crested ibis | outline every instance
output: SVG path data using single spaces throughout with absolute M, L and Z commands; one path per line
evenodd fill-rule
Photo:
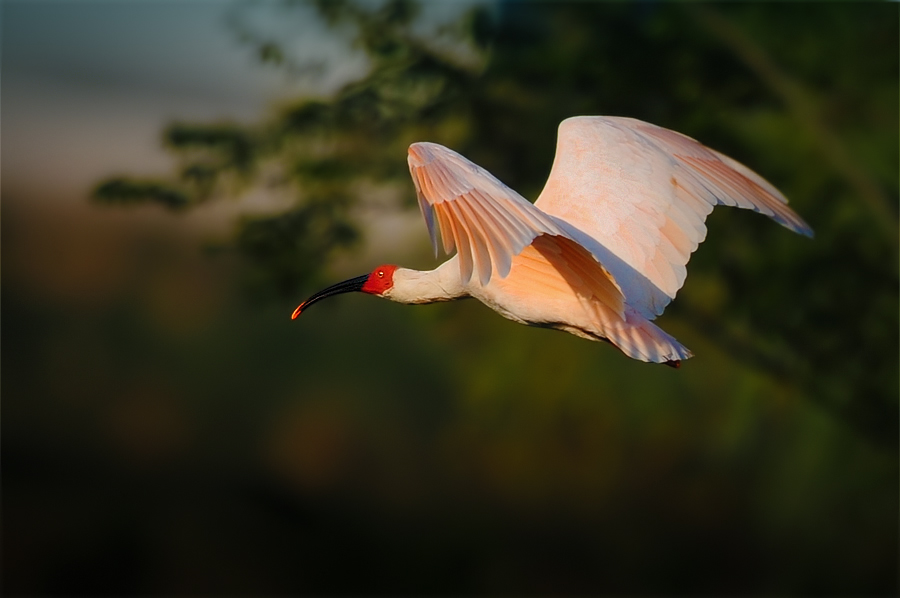
M 524 324 L 561 330 L 587 339 L 607 341 L 632 358 L 677 367 L 693 353 L 653 323 L 685 282 L 687 261 L 706 235 L 705 219 L 715 206 L 721 204 L 759 211 L 794 232 L 812 237 L 813 231 L 787 204 L 787 200 L 774 186 L 742 164 L 682 134 L 635 119 L 620 117 L 584 116 L 565 119 L 559 126 L 556 154 L 548 180 L 534 205 L 486 171 L 447 147 L 425 141 L 409 146 L 408 163 L 422 213 L 437 255 L 439 232 L 444 252 L 455 255 L 432 271 L 418 271 L 390 265 L 377 266 L 372 272 L 328 287 L 301 303 L 292 314 L 292 320 L 319 300 L 341 293 L 359 291 L 406 304 L 419 304 L 474 297 L 508 319 Z

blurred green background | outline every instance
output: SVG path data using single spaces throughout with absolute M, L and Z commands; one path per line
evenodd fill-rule
M 464 593 L 569 594 L 776 593 L 895 594 L 898 562 L 898 9 L 897 3 L 695 4 L 317 2 L 313 3 L 11 3 L 3 5 L 3 347 L 2 356 L 3 590 L 5 594 L 197 594 Z M 686 285 L 658 323 L 696 353 L 679 371 L 629 360 L 605 344 L 512 324 L 474 301 L 408 308 L 356 294 L 332 300 L 292 323 L 290 311 L 313 290 L 389 261 L 423 269 L 436 266 L 406 170 L 405 147 L 425 139 L 455 148 L 533 200 L 550 170 L 558 121 L 579 114 L 627 115 L 679 130 L 745 163 L 778 186 L 817 233 L 811 242 L 749 212 L 720 208 L 708 219 L 709 238 L 692 258 Z

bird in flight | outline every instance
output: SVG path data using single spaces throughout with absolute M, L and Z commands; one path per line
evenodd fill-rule
M 444 251 L 454 256 L 432 271 L 419 271 L 381 264 L 370 273 L 336 284 L 315 294 L 295 308 L 292 319 L 323 298 L 355 290 L 407 304 L 420 304 L 474 297 L 508 319 L 527 325 L 557 329 L 591 340 L 607 341 L 631 358 L 677 367 L 693 353 L 653 323 L 683 285 L 690 255 L 706 237 L 705 217 L 719 204 L 755 210 L 793 231 L 811 237 L 814 231 L 789 207 L 783 194 L 752 170 L 685 135 L 635 119 L 620 117 L 582 116 L 566 119 L 560 124 L 555 158 L 546 185 L 534 205 L 485 170 L 454 151 L 435 143 L 417 142 L 409 147 L 408 160 L 420 207 L 437 255 L 439 233 Z

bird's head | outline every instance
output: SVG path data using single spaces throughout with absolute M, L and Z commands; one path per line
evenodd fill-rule
M 387 264 L 378 266 L 372 272 L 333 285 L 316 293 L 298 306 L 292 314 L 292 319 L 295 319 L 312 304 L 331 296 L 349 292 L 361 292 L 378 296 L 382 296 L 393 287 L 394 276 L 397 266 Z

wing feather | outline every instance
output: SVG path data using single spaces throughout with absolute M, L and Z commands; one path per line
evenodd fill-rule
M 426 202 L 422 202 L 435 214 L 438 225 L 438 230 L 442 231 L 440 235 L 445 253 L 449 254 L 456 250 L 455 233 L 447 215 L 444 209 L 436 209 Z M 436 247 L 438 238 L 437 230 L 432 233 L 432 242 Z
M 523 240 L 531 234 L 525 227 L 518 224 L 516 220 L 511 218 L 498 209 L 494 203 L 489 201 L 483 201 L 485 217 L 489 218 L 495 228 L 498 242 L 503 243 L 504 249 L 511 254 L 515 254 L 515 247 L 519 245 L 515 241 L 519 239 Z M 504 271 L 502 268 L 499 272 L 501 276 L 505 276 L 508 271 L 508 266 Z M 472 193 L 481 196 L 477 191 Z
M 478 223 L 484 235 L 490 241 L 487 245 L 491 262 L 496 268 L 497 274 L 501 277 L 507 276 L 511 265 L 511 259 L 514 254 L 514 248 L 511 240 L 515 236 L 501 221 L 491 203 L 486 203 L 482 218 Z M 483 278 L 482 283 L 487 283 Z
M 460 222 L 456 219 L 452 213 L 446 213 L 453 209 L 449 206 L 441 206 L 438 211 L 444 215 L 444 221 L 448 223 L 449 233 L 454 241 L 459 257 L 461 275 L 463 280 L 471 279 L 473 271 L 473 253 L 469 243 L 468 238 Z M 446 234 L 442 229 L 442 236 Z
M 465 228 L 474 252 L 473 257 L 481 284 L 485 285 L 490 279 L 492 272 L 492 263 L 496 263 L 493 253 L 499 253 L 499 248 L 492 253 L 491 248 L 494 244 L 491 235 L 483 227 L 484 219 L 475 214 L 472 206 L 464 195 L 461 200 L 448 203 L 448 207 L 452 209 L 457 219 Z

